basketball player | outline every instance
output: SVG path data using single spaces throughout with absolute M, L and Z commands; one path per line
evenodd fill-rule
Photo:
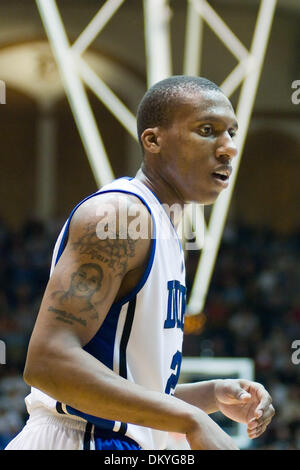
M 25 400 L 30 417 L 22 431 L 12 440 L 6 449 L 145 449 L 165 449 L 167 442 L 167 432 L 184 433 L 192 450 L 237 449 L 236 443 L 208 415 L 219 410 L 232 420 L 247 424 L 249 437 L 254 438 L 264 432 L 274 413 L 270 395 L 261 384 L 245 380 L 214 380 L 191 384 L 177 384 L 180 372 L 186 288 L 185 283 L 184 255 L 176 231 L 178 220 L 169 209 L 175 204 L 183 209 L 185 203 L 192 201 L 211 205 L 228 183 L 231 171 L 231 162 L 238 153 L 233 139 L 237 129 L 236 119 L 231 103 L 214 83 L 200 77 L 174 76 L 160 82 L 150 88 L 141 101 L 137 115 L 138 134 L 143 150 L 142 165 L 135 178 L 119 178 L 76 206 L 63 228 L 55 246 L 50 276 L 30 342 L 24 374 L 25 381 L 32 386 L 31 393 Z M 146 228 L 140 236 L 135 236 L 138 224 Z

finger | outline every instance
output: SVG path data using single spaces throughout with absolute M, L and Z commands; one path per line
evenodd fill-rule
M 232 404 L 232 400 L 237 400 L 238 402 L 243 401 L 247 401 L 251 398 L 251 394 L 247 392 L 244 388 L 242 388 L 238 381 L 230 380 L 224 380 L 222 384 L 222 386 L 219 393 L 222 397 L 222 401 L 227 402 L 228 399 Z
M 252 422 L 248 425 L 247 430 L 249 432 L 255 432 L 264 426 L 267 427 L 270 423 L 272 419 L 273 418 L 269 418 L 262 423 L 258 423 L 257 420 Z
M 275 413 L 274 407 L 271 404 L 268 409 L 265 411 L 261 417 L 257 419 L 257 421 L 259 425 L 262 424 L 267 421 L 270 422 L 273 417 Z
M 256 438 L 260 437 L 266 430 L 267 426 L 263 426 L 257 431 L 256 436 Z
M 262 426 L 260 427 L 256 430 L 256 431 L 253 436 L 253 438 L 257 438 L 261 436 L 266 430 L 267 426 Z
M 251 394 L 244 388 L 243 388 L 242 384 L 241 384 L 237 382 L 232 382 L 231 385 L 231 393 L 236 399 L 241 400 L 248 400 L 251 398 Z
M 257 419 L 255 419 L 255 418 L 251 420 L 248 424 L 247 430 L 248 429 L 250 431 L 256 429 L 258 426 L 259 425 Z
M 254 429 L 249 430 L 248 428 L 247 432 L 248 430 L 248 435 L 250 439 L 253 439 L 258 437 L 262 435 L 266 430 L 269 423 L 266 423 L 266 424 L 259 426 L 258 426 Z
M 267 416 L 263 419 L 260 419 L 254 418 L 248 422 L 248 427 L 251 429 L 255 428 L 255 427 L 263 425 L 267 423 L 270 423 L 273 417 L 273 414 L 271 414 Z
M 260 402 L 257 407 L 255 411 L 255 416 L 258 418 L 262 417 L 264 414 L 269 408 L 272 402 L 272 399 L 268 392 L 265 390 L 263 386 L 259 384 L 256 391 L 259 398 L 260 398 Z
M 253 433 L 248 433 L 248 437 L 251 439 L 255 439 L 257 437 L 256 432 L 251 432 Z
M 251 419 L 248 423 L 248 428 L 249 430 L 257 428 L 259 426 L 270 423 L 273 417 L 274 413 L 271 413 L 271 412 L 265 416 L 264 417 L 259 419 L 255 418 Z
M 255 430 L 248 431 L 248 435 L 250 439 L 254 439 L 257 438 L 262 435 L 265 431 L 267 427 L 266 425 L 265 425 L 257 427 Z
M 249 399 L 252 395 L 251 386 L 251 382 L 245 379 L 240 379 L 242 380 L 238 380 L 236 383 L 240 391 L 240 396 L 247 396 Z

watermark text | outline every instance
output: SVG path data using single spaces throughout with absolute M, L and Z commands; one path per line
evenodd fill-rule
M 114 204 L 101 204 L 97 210 L 96 214 L 99 220 L 96 226 L 96 235 L 101 240 L 111 239 L 112 240 L 129 238 L 133 240 L 144 239 L 157 239 L 170 240 L 178 237 L 186 250 L 196 250 L 202 248 L 204 241 L 204 232 L 205 228 L 201 210 L 195 205 L 183 207 L 179 204 L 174 204 L 170 206 L 166 204 L 161 204 L 161 210 L 155 217 L 155 223 L 149 224 L 149 213 L 147 208 L 143 205 L 138 203 L 128 206 L 127 203 L 121 200 L 117 206 Z M 189 210 L 189 217 L 184 217 L 184 210 Z
M 292 82 L 292 86 L 291 87 L 296 90 L 292 93 L 291 98 L 292 103 L 296 105 L 300 104 L 300 80 L 296 80 Z
M 4 342 L 5 341 L 0 340 L 0 364 L 6 364 L 6 346 Z
M 294 349 L 296 350 L 292 353 L 291 360 L 294 365 L 299 365 L 300 363 L 300 339 L 298 340 L 294 340 L 291 346 L 292 349 Z
M 6 104 L 6 85 L 4 81 L 0 80 L 0 104 Z

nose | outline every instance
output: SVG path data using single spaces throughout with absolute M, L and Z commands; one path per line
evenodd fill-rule
M 220 160 L 231 161 L 236 155 L 237 157 L 238 150 L 231 136 L 228 132 L 227 132 L 222 135 L 222 136 L 218 143 L 218 146 L 216 152 L 216 156 L 218 160 Z

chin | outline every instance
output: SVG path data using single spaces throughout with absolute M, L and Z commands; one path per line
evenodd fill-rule
M 197 195 L 192 196 L 189 200 L 189 202 L 192 202 L 204 205 L 210 205 L 214 204 L 218 197 L 220 193 L 218 192 L 214 192 L 212 193 L 199 196 L 199 192 Z
M 211 198 L 204 202 L 201 203 L 204 205 L 213 205 L 216 201 L 219 195 L 219 194 L 215 197 Z

